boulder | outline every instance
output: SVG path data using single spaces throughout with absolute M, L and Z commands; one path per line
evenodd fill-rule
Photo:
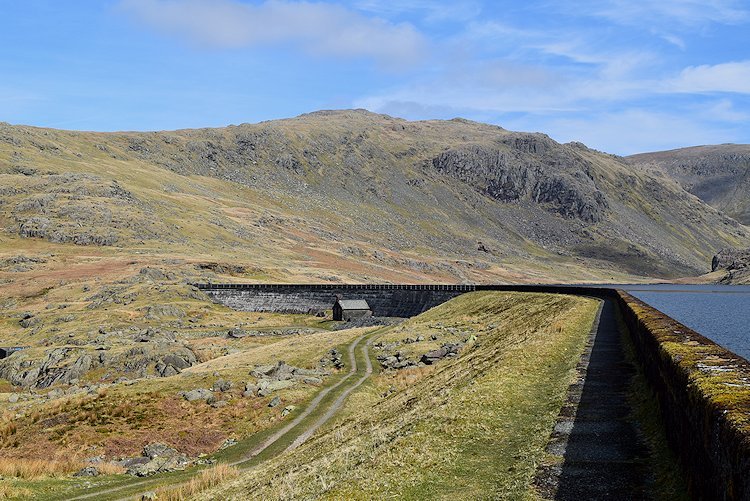
M 279 396 L 275 396 L 269 403 L 268 406 L 272 408 L 278 406 L 281 402 L 281 400 Z
M 232 388 L 233 384 L 231 381 L 227 381 L 222 379 L 220 379 L 213 384 L 212 390 L 216 392 L 224 392 L 228 391 Z
M 207 401 L 213 398 L 213 392 L 208 389 L 196 389 L 186 392 L 182 393 L 183 398 L 188 401 L 195 401 L 200 400 Z
M 141 462 L 129 466 L 127 470 L 128 474 L 141 477 L 148 476 L 158 473 L 185 469 L 189 463 L 188 458 L 173 448 L 163 443 L 153 443 L 144 447 L 143 452 L 143 457 L 148 460 L 145 463 Z
M 72 476 L 77 477 L 94 477 L 99 475 L 100 474 L 98 469 L 97 468 L 93 466 L 89 466 L 82 469 L 77 472 Z
M 430 365 L 434 363 L 447 357 L 453 356 L 457 356 L 461 346 L 460 344 L 452 343 L 446 343 L 439 349 L 428 352 L 423 355 L 420 360 L 423 364 Z
M 250 334 L 244 330 L 243 330 L 239 328 L 234 328 L 229 330 L 227 335 L 229 338 L 240 339 L 249 336 Z

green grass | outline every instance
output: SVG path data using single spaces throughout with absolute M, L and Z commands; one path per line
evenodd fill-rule
M 529 485 L 560 407 L 598 306 L 596 301 L 566 296 L 522 294 L 472 293 L 453 300 L 403 324 L 414 333 L 425 332 L 433 322 L 450 320 L 475 329 L 479 333 L 476 343 L 467 346 L 459 358 L 429 368 L 381 373 L 351 396 L 341 414 L 327 428 L 291 454 L 284 454 L 245 474 L 241 478 L 204 495 L 209 499 L 288 498 L 364 499 L 397 497 L 403 499 L 532 498 Z M 382 390 L 392 385 L 399 387 L 396 393 L 382 399 Z

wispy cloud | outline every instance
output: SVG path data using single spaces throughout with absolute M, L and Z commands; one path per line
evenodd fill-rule
M 436 2 L 432 0 L 403 0 L 399 1 L 385 0 L 358 0 L 355 5 L 358 9 L 386 16 L 414 13 L 419 14 L 422 19 L 428 22 L 466 22 L 480 15 L 482 8 L 481 2 L 474 0 L 457 0 L 450 2 Z
M 667 23 L 673 28 L 694 28 L 714 23 L 728 25 L 746 23 L 750 18 L 750 12 L 746 3 L 734 0 L 606 0 L 598 1 L 592 6 L 591 2 L 575 0 L 573 3 L 583 7 L 593 15 L 605 18 L 613 22 L 633 26 L 648 27 L 656 24 Z
M 371 58 L 386 66 L 393 67 L 415 63 L 423 57 L 428 41 L 409 23 L 393 23 L 377 17 L 369 17 L 337 4 L 300 1 L 271 0 L 258 4 L 248 4 L 235 0 L 121 0 L 120 7 L 126 12 L 155 29 L 184 38 L 194 43 L 221 48 L 234 48 L 278 45 L 295 47 L 318 55 Z
M 740 127 L 713 122 L 700 121 L 689 115 L 637 108 L 633 108 L 623 111 L 554 117 L 545 122 L 546 126 L 544 131 L 557 140 L 563 142 L 585 139 L 586 143 L 608 152 L 626 155 L 642 152 L 672 149 L 689 145 L 712 144 L 738 141 L 743 137 Z M 533 128 L 533 122 L 521 120 L 507 124 L 513 128 Z
M 722 92 L 750 94 L 750 60 L 746 61 L 731 62 L 714 65 L 702 65 L 685 68 L 676 79 L 669 81 L 666 85 L 667 89 L 676 92 L 689 93 Z

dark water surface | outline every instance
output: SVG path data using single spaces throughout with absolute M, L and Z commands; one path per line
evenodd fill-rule
M 652 306 L 735 353 L 750 360 L 750 286 L 690 285 L 661 284 L 657 285 L 626 285 L 618 286 Z

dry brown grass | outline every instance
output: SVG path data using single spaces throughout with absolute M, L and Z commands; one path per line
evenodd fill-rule
M 8 416 L 3 416 L 0 420 L 0 444 L 4 444 L 9 438 L 16 434 L 17 430 L 17 427 L 14 421 Z
M 31 459 L 0 458 L 0 476 L 5 477 L 13 477 L 28 480 L 51 477 L 58 477 L 68 475 L 77 471 L 83 468 L 86 465 L 80 461 L 72 459 L 55 459 L 51 460 Z
M 100 474 L 105 475 L 113 475 L 125 473 L 126 469 L 122 466 L 115 463 L 106 462 L 104 463 L 99 463 L 95 465 Z
M 226 481 L 234 478 L 239 475 L 239 470 L 235 467 L 223 464 L 219 464 L 203 471 L 198 475 L 187 482 L 179 485 L 159 488 L 156 492 L 157 498 L 161 501 L 182 501 L 205 491 Z

